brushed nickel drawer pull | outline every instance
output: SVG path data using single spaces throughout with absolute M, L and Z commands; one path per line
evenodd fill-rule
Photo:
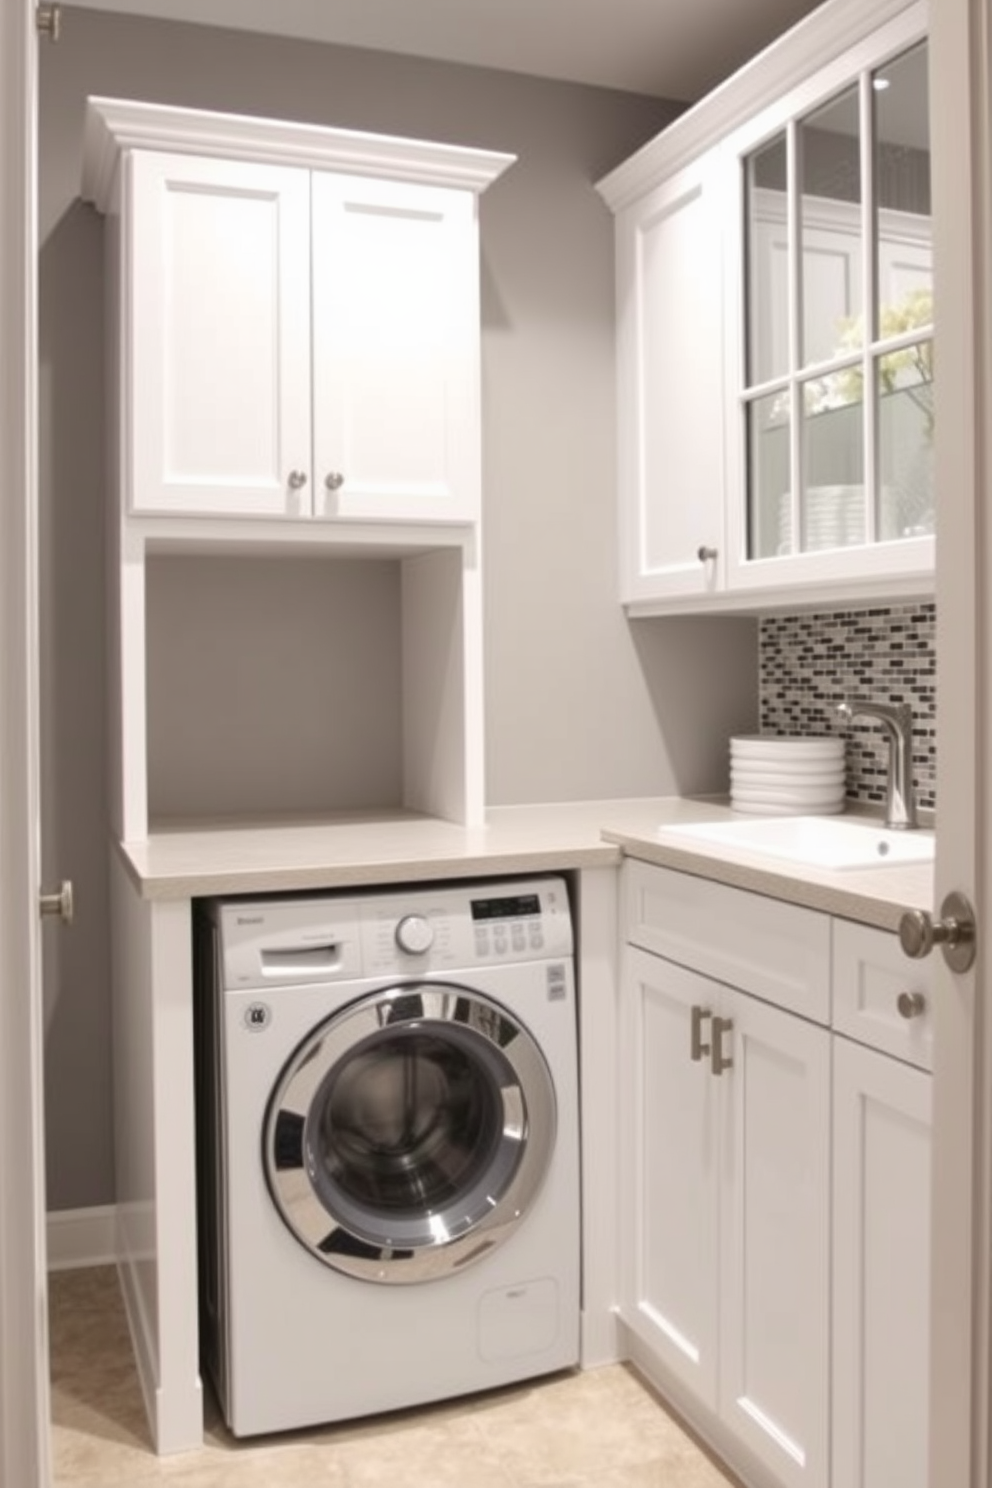
M 703 1041 L 703 1022 L 712 1018 L 711 1011 L 699 1005 L 692 1005 L 691 1013 L 690 1059 L 695 1062 L 701 1062 L 705 1055 L 709 1055 L 711 1051 L 710 1044 Z
M 733 1066 L 733 1059 L 731 1054 L 724 1055 L 723 1048 L 723 1036 L 730 1033 L 733 1028 L 733 1020 L 728 1018 L 714 1017 L 712 1023 L 712 1035 L 711 1068 L 713 1074 L 719 1076 Z

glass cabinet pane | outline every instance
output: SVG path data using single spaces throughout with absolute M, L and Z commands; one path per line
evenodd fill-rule
M 933 306 L 930 162 L 926 46 L 920 45 L 873 73 L 876 274 L 878 285 L 875 374 L 878 434 L 879 498 L 879 536 L 886 539 L 932 534 L 935 528 L 933 471 Z
M 887 540 L 933 534 L 935 530 L 935 513 L 933 467 L 933 342 L 928 340 L 879 356 L 876 366 L 876 394 L 878 406 L 879 500 L 879 537 Z
M 787 374 L 790 366 L 789 341 L 789 258 L 787 198 L 787 155 L 786 136 L 783 132 L 747 159 L 745 176 L 746 254 L 748 283 L 747 318 L 748 381 L 753 386 Z
M 800 218 L 802 276 L 800 285 L 802 338 L 800 365 L 805 366 L 831 359 L 849 348 L 864 307 L 862 256 L 862 208 L 859 91 L 854 86 L 800 122 L 796 133 L 801 187 Z
M 793 121 L 742 160 L 745 209 L 745 382 L 742 393 L 747 479 L 747 559 L 827 551 L 933 533 L 933 320 L 927 44 L 920 43 L 874 70 L 866 70 L 846 88 Z
M 864 453 L 864 416 L 863 383 L 859 366 L 829 377 L 830 393 L 825 401 L 820 379 L 803 384 L 803 422 L 800 436 L 802 458 L 802 551 L 820 551 L 864 544 L 867 534 Z
M 792 526 L 790 488 L 791 417 L 789 392 L 785 391 L 776 395 L 756 398 L 747 407 L 747 426 L 749 511 L 748 516 L 748 544 L 750 555 L 755 558 L 769 558 L 792 551 Z

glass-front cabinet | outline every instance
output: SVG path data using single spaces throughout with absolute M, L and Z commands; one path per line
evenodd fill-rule
M 736 534 L 735 554 L 741 579 L 774 561 L 807 555 L 837 555 L 806 566 L 812 573 L 850 570 L 852 550 L 913 543 L 923 553 L 934 531 L 933 442 L 933 317 L 927 52 L 925 39 L 858 72 L 847 84 L 788 120 L 737 160 L 743 228 L 740 253 L 733 265 L 741 280 L 737 447 L 744 469 L 743 529 Z M 859 561 L 870 570 L 880 555 L 869 551 Z
M 621 596 L 631 614 L 921 598 L 932 592 L 934 557 L 934 335 L 926 3 L 922 0 L 826 0 L 811 15 L 598 184 L 616 217 Z

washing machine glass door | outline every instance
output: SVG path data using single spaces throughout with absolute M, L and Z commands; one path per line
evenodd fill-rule
M 554 1149 L 556 1117 L 553 1083 L 542 1053 L 526 1029 L 503 1008 L 475 990 L 451 984 L 407 983 L 358 1000 L 315 1029 L 291 1056 L 273 1092 L 265 1123 L 264 1156 L 268 1185 L 279 1212 L 296 1238 L 324 1263 L 352 1275 L 379 1282 L 414 1282 L 442 1276 L 484 1256 L 522 1224 L 546 1173 Z

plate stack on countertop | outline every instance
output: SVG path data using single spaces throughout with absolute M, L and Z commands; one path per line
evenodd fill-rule
M 845 765 L 844 742 L 841 738 L 756 735 L 731 738 L 731 805 L 734 810 L 759 815 L 816 815 L 835 814 L 845 810 Z

